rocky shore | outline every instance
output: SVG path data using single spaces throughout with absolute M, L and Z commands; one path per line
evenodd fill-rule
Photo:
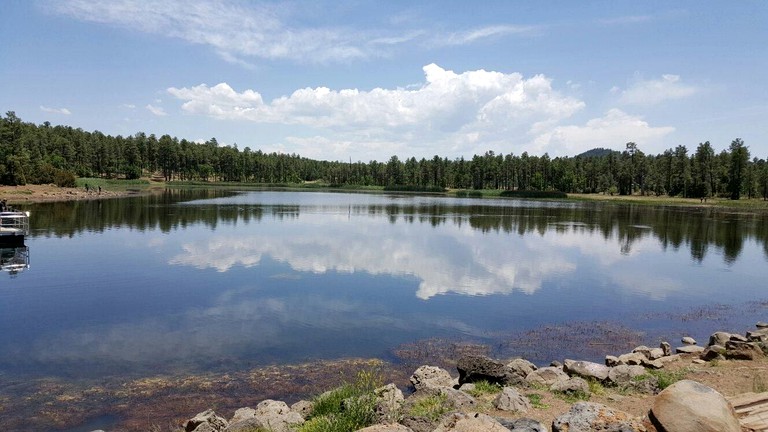
M 704 346 L 685 336 L 677 348 L 664 341 L 657 347 L 638 346 L 630 352 L 606 356 L 605 364 L 567 359 L 541 368 L 521 358 L 501 361 L 481 355 L 465 355 L 457 360 L 457 377 L 441 367 L 425 365 L 413 371 L 408 388 L 400 389 L 395 384 L 373 387 L 371 376 L 364 374 L 358 381 L 327 392 L 310 401 L 302 400 L 290 406 L 283 401 L 265 400 L 253 407 L 240 408 L 228 420 L 209 409 L 185 421 L 181 429 L 187 432 L 305 432 L 342 430 L 373 432 L 523 431 L 532 432 L 642 431 L 646 432 L 679 431 L 756 431 L 768 426 L 761 413 L 754 414 L 755 406 L 768 406 L 768 376 L 764 375 L 768 348 L 768 323 L 759 322 L 754 329 L 742 335 L 715 331 Z M 687 368 L 705 366 L 714 370 L 727 363 L 735 366 L 725 370 L 739 371 L 739 364 L 759 365 L 750 389 L 728 389 L 728 398 L 714 386 L 684 378 Z M 552 411 L 552 401 L 559 401 L 553 420 L 545 422 L 538 410 Z M 644 400 L 642 412 L 628 412 L 622 409 L 640 399 Z

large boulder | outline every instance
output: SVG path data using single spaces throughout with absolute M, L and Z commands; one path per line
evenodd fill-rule
M 697 345 L 683 345 L 685 346 L 677 347 L 676 349 L 676 353 L 683 354 L 699 354 L 703 352 L 705 348 Z
M 617 358 L 615 365 L 641 365 L 648 360 L 644 354 L 637 352 L 622 354 Z
M 477 413 L 453 413 L 444 420 L 433 432 L 477 432 L 481 431 L 486 432 L 509 432 L 509 429 L 506 428 L 493 418 L 485 414 Z
M 463 391 L 447 387 L 430 390 L 438 395 L 445 397 L 447 402 L 456 409 L 463 410 L 468 410 L 474 408 L 477 403 L 474 397 Z
M 747 331 L 746 336 L 747 340 L 757 342 L 768 342 L 768 328 L 761 328 L 754 331 Z
M 515 370 L 502 363 L 481 355 L 465 355 L 460 358 L 457 363 L 457 369 L 459 373 L 459 384 L 481 381 L 486 381 L 504 386 L 515 385 L 522 383 L 525 377 L 516 373 Z
M 567 374 L 584 378 L 592 378 L 600 381 L 607 380 L 610 368 L 605 365 L 593 362 L 583 361 L 578 361 L 566 359 L 564 362 L 564 370 Z
M 228 426 L 228 422 L 224 418 L 219 416 L 212 410 L 206 410 L 206 411 L 199 413 L 194 417 L 186 421 L 183 425 L 185 432 L 219 432 L 224 430 Z
M 699 357 L 703 360 L 707 361 L 718 360 L 724 360 L 725 358 L 726 351 L 725 347 L 718 344 L 711 344 L 705 348 L 705 350 L 701 353 Z
M 438 367 L 425 365 L 418 368 L 410 378 L 410 381 L 416 390 L 419 390 L 453 386 L 453 379 L 448 371 Z
M 290 406 L 292 411 L 296 412 L 302 416 L 302 418 L 307 419 L 311 413 L 314 407 L 314 403 L 310 401 L 305 400 L 301 400 Z
M 724 397 L 712 388 L 691 380 L 683 380 L 675 383 L 664 390 L 655 398 L 654 403 L 649 414 L 652 422 L 661 430 L 679 432 L 740 432 L 741 428 L 734 409 Z
M 525 413 L 531 408 L 530 400 L 525 396 L 521 394 L 515 389 L 511 387 L 504 387 L 494 400 L 493 405 L 498 409 L 502 411 L 509 411 Z
M 253 430 L 264 429 L 273 432 L 291 432 L 296 426 L 304 423 L 304 418 L 298 413 L 292 410 L 285 402 L 272 400 L 268 399 L 261 402 L 256 406 L 252 416 L 232 423 L 224 430 L 227 432 L 245 432 Z
M 731 333 L 719 331 L 714 333 L 709 337 L 708 346 L 716 345 L 723 346 L 731 339 Z
M 631 414 L 621 411 L 612 409 L 604 405 L 590 402 L 580 402 L 573 405 L 567 413 L 561 415 L 554 420 L 552 424 L 552 432 L 590 432 L 599 431 L 632 432 L 645 432 L 646 430 L 641 421 L 634 418 Z

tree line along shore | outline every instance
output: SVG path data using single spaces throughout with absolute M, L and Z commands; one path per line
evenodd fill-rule
M 246 183 L 268 185 L 321 185 L 326 187 L 373 188 L 407 191 L 439 192 L 448 189 L 465 191 L 534 192 L 619 196 L 659 196 L 694 199 L 725 198 L 733 200 L 744 198 L 768 199 L 768 165 L 765 158 L 751 157 L 748 146 L 738 137 L 718 153 L 709 142 L 699 143 L 692 154 L 684 144 L 655 155 L 646 154 L 633 142 L 626 143 L 623 151 L 596 149 L 574 156 L 552 158 L 548 155 L 504 154 L 488 151 L 471 159 L 434 156 L 430 159 L 400 158 L 395 155 L 387 161 L 326 161 L 309 159 L 296 154 L 268 153 L 245 147 L 219 145 L 215 138 L 199 143 L 166 135 L 158 137 L 140 132 L 125 137 L 107 135 L 97 131 L 90 132 L 68 126 L 23 122 L 12 110 L 0 119 L 0 185 L 54 184 L 67 187 L 82 186 L 79 178 L 136 180 L 142 178 L 152 178 L 158 181 Z

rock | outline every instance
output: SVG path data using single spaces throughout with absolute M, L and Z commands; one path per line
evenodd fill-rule
M 409 428 L 415 432 L 431 432 L 435 429 L 435 424 L 436 423 L 425 417 L 405 417 L 399 422 Z
M 555 360 L 550 363 L 551 368 L 552 367 L 554 367 L 562 369 L 563 365 L 562 363 L 556 360 Z
M 410 381 L 416 390 L 420 390 L 443 387 L 452 387 L 453 383 L 453 379 L 448 371 L 438 367 L 425 365 L 419 367 L 410 378 Z
M 719 331 L 714 333 L 709 337 L 708 346 L 717 345 L 724 346 L 727 341 L 729 341 L 732 335 L 726 332 Z
M 650 359 L 650 354 L 651 348 L 648 347 L 643 345 L 644 346 L 639 346 L 633 349 L 632 353 L 639 353 L 643 355 L 647 358 Z
M 661 430 L 680 432 L 740 432 L 741 428 L 734 409 L 721 394 L 711 388 L 697 382 L 689 380 L 683 380 L 675 383 L 661 392 L 655 399 L 649 415 L 653 423 Z
M 646 374 L 646 371 L 644 367 L 636 365 L 619 365 L 610 369 L 608 377 L 609 381 L 615 384 L 627 384 L 633 381 L 636 377 L 641 376 Z
M 648 358 L 651 360 L 655 360 L 660 358 L 666 355 L 663 349 L 661 348 L 653 348 L 651 349 L 650 349 Z
M 695 345 L 685 345 L 687 346 L 677 347 L 676 349 L 676 353 L 689 354 L 698 354 L 704 351 L 704 347 L 699 346 Z
M 503 426 L 497 421 L 488 415 L 479 413 L 453 413 L 442 422 L 433 432 L 476 432 L 480 431 L 487 432 L 509 432 L 509 430 Z
M 304 400 L 300 400 L 292 405 L 290 407 L 292 411 L 296 412 L 300 415 L 306 420 L 311 413 L 314 406 L 312 402 Z
M 476 388 L 476 384 L 474 383 L 463 383 L 459 388 L 459 390 L 469 393 L 475 390 Z
M 602 404 L 587 402 L 580 402 L 573 405 L 567 413 L 561 415 L 554 420 L 552 424 L 552 432 L 583 432 L 604 431 L 627 432 L 645 432 L 646 429 L 639 420 L 633 418 L 632 415 L 622 411 L 612 409 Z
M 397 388 L 395 384 L 391 383 L 374 390 L 374 395 L 376 399 L 376 414 L 380 422 L 396 422 L 404 402 L 404 396 L 402 391 Z
M 230 424 L 234 423 L 250 418 L 254 417 L 256 412 L 255 410 L 249 407 L 243 407 L 245 408 L 240 408 L 236 410 L 233 416 L 229 422 Z
M 536 420 L 528 418 L 509 419 L 496 417 L 494 419 L 510 431 L 519 432 L 549 432 L 547 426 Z
M 206 411 L 199 413 L 194 417 L 186 421 L 183 425 L 185 432 L 191 432 L 195 431 L 199 432 L 208 431 L 217 431 L 215 432 L 223 431 L 228 426 L 228 422 L 223 418 L 219 416 L 212 410 L 206 410 Z
M 248 418 L 232 423 L 226 428 L 225 432 L 245 432 L 253 430 L 264 429 L 274 432 L 291 432 L 295 425 L 299 425 L 304 423 L 304 419 L 298 412 L 292 411 L 290 407 L 284 402 L 267 399 L 259 403 L 256 407 L 252 417 Z
M 667 356 L 672 355 L 672 351 L 671 346 L 668 342 L 664 341 L 663 340 L 660 344 L 660 348 L 661 348 L 664 354 L 662 355 Z
M 756 323 L 756 327 L 760 329 L 763 328 L 768 328 L 768 322 L 763 322 L 761 321 Z
M 697 344 L 696 340 L 691 337 L 687 336 L 681 339 L 681 342 L 685 345 L 695 345 Z
M 745 334 L 748 341 L 760 342 L 764 342 L 768 341 L 768 328 L 763 328 L 753 331 L 749 331 Z
M 619 360 L 618 357 L 611 355 L 606 355 L 605 360 L 605 365 L 609 367 L 611 367 L 615 366 L 619 364 Z
M 749 342 L 750 340 L 745 336 L 743 336 L 739 334 L 731 334 L 731 336 L 730 340 L 732 341 Z
M 706 361 L 700 358 L 696 358 L 691 361 L 694 364 L 698 364 L 698 365 L 702 364 L 706 364 Z
M 457 363 L 457 367 L 459 374 L 459 385 L 468 382 L 486 381 L 504 386 L 521 384 L 524 380 L 524 376 L 518 375 L 513 369 L 508 367 L 504 364 L 491 359 L 485 356 L 477 355 L 465 355 L 460 358 Z
M 550 386 L 550 391 L 563 393 L 571 395 L 580 394 L 588 396 L 591 394 L 588 382 L 584 379 L 580 377 L 572 377 L 567 380 L 558 381 Z
M 660 357 L 659 359 L 653 360 L 647 360 L 642 363 L 642 366 L 646 368 L 655 369 L 660 369 L 664 367 L 664 362 L 662 362 Z
M 566 380 L 570 377 L 561 369 L 553 367 L 543 367 L 532 372 L 525 378 L 525 382 L 530 385 L 537 385 L 549 387 L 556 382 L 560 380 Z
M 512 411 L 526 413 L 531 407 L 529 399 L 521 394 L 515 389 L 511 387 L 504 387 L 499 395 L 494 399 L 493 404 L 497 409 L 504 411 Z
M 603 381 L 607 379 L 610 368 L 604 365 L 598 363 L 585 361 L 578 361 L 566 359 L 564 362 L 564 371 L 570 375 L 575 375 L 584 378 L 593 378 L 599 381 Z
M 393 424 L 379 424 L 360 429 L 355 432 L 413 432 L 412 429 L 400 424 L 395 423 Z
M 720 360 L 724 360 L 726 351 L 725 347 L 718 344 L 711 344 L 700 354 L 699 358 L 705 361 Z
M 476 400 L 469 394 L 459 390 L 448 387 L 442 387 L 437 389 L 433 390 L 437 394 L 445 396 L 449 404 L 450 404 L 457 409 L 467 410 L 476 407 Z
M 617 364 L 622 365 L 620 364 L 629 365 L 642 365 L 642 363 L 648 359 L 645 355 L 638 353 L 628 353 L 618 356 Z
M 663 364 L 667 364 L 673 362 L 679 361 L 682 358 L 680 354 L 675 354 L 662 357 L 661 357 L 655 361 L 657 361 L 661 362 Z
M 727 341 L 725 348 L 725 356 L 727 359 L 744 360 L 753 360 L 765 357 L 765 355 L 758 344 L 751 342 Z
M 511 361 L 506 364 L 506 367 L 513 371 L 514 373 L 523 378 L 524 378 L 531 372 L 539 368 L 535 365 L 527 360 L 520 358 Z

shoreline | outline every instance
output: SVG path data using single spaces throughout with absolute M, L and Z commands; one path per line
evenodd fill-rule
M 714 197 L 704 202 L 694 198 L 688 198 L 661 196 L 585 194 L 568 194 L 567 198 L 521 198 L 500 196 L 501 190 L 487 190 L 471 191 L 473 195 L 463 197 L 459 195 L 464 190 L 447 190 L 443 192 L 423 191 L 390 191 L 379 188 L 348 186 L 336 187 L 316 183 L 298 184 L 266 184 L 246 183 L 156 182 L 147 180 L 147 183 L 132 183 L 120 184 L 120 181 L 110 181 L 104 184 L 101 192 L 94 191 L 95 184 L 89 192 L 82 186 L 67 188 L 50 185 L 32 185 L 14 186 L 0 185 L 0 200 L 5 199 L 9 205 L 35 204 L 39 203 L 107 199 L 146 195 L 168 188 L 195 188 L 261 190 L 282 190 L 300 192 L 327 192 L 422 195 L 453 197 L 460 197 L 470 199 L 529 199 L 556 202 L 589 202 L 609 204 L 628 204 L 645 206 L 676 207 L 695 209 L 710 209 L 720 211 L 734 211 L 755 214 L 768 214 L 768 201 L 758 198 L 735 200 Z M 90 179 L 79 179 L 78 184 L 84 184 Z

